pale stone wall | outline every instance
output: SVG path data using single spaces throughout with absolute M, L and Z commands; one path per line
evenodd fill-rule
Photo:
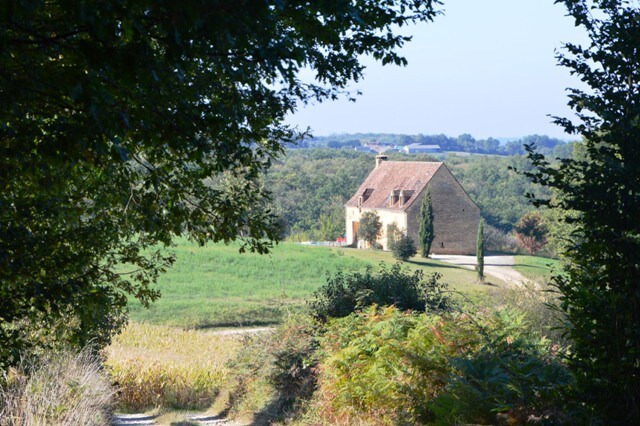
M 405 212 L 400 210 L 374 209 L 370 209 L 364 208 L 360 209 L 356 207 L 346 207 L 346 235 L 348 244 L 353 245 L 357 239 L 353 232 L 353 222 L 359 222 L 361 214 L 368 211 L 376 211 L 382 223 L 381 235 L 377 241 L 382 245 L 384 250 L 388 250 L 387 233 L 387 226 L 395 222 L 401 230 L 405 230 L 407 227 L 407 216 Z
M 382 245 L 384 250 L 389 250 L 389 246 L 387 232 L 387 227 L 395 222 L 400 230 L 405 231 L 407 228 L 407 215 L 404 211 L 394 210 L 378 210 L 378 214 L 380 218 L 382 223 L 382 227 L 381 236 L 378 241 Z
M 430 181 L 429 186 L 434 214 L 434 232 L 435 236 L 431 249 L 432 253 L 439 254 L 475 254 L 477 233 L 480 217 L 480 209 L 471 200 L 447 168 L 443 166 L 439 168 Z M 419 213 L 425 190 L 416 199 L 407 211 L 409 235 L 413 238 L 417 247 L 419 224 Z
M 346 207 L 346 236 L 347 244 L 354 245 L 356 239 L 353 230 L 353 222 L 358 222 L 360 215 L 358 207 Z

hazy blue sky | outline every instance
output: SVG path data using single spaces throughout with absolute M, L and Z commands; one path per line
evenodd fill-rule
M 536 133 L 565 138 L 562 129 L 550 123 L 548 115 L 572 116 L 567 104 L 565 88 L 579 86 L 578 78 L 570 76 L 569 71 L 556 65 L 555 52 L 565 42 L 585 42 L 586 38 L 580 29 L 575 28 L 562 5 L 554 5 L 552 0 L 444 0 L 443 13 L 434 22 L 417 25 L 405 30 L 415 37 L 401 52 L 410 61 L 407 67 L 381 66 L 368 59 L 365 79 L 352 87 L 364 93 L 355 103 L 343 100 L 308 106 L 291 117 L 288 122 L 303 128 L 310 126 L 316 135 L 363 132 L 443 134 L 454 136 L 467 132 L 477 138 L 494 137 L 517 137 Z

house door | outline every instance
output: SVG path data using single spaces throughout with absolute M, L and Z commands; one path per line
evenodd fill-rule
M 353 239 L 353 243 L 356 244 L 357 244 L 358 240 L 358 234 L 359 222 L 354 222 L 356 221 L 352 222 Z

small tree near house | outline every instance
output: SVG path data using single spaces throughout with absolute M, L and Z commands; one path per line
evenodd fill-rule
M 362 214 L 359 225 L 358 232 L 358 237 L 369 243 L 373 247 L 377 240 L 380 234 L 382 228 L 382 224 L 379 217 L 375 211 L 370 211 Z
M 517 240 L 533 255 L 547 244 L 547 235 L 548 229 L 540 214 L 536 212 L 531 212 L 526 214 L 520 219 L 515 228 Z
M 428 258 L 434 237 L 433 218 L 433 210 L 429 186 L 425 190 L 425 195 L 422 201 L 419 218 L 420 219 L 419 232 L 419 240 L 420 250 L 424 258 Z
M 417 250 L 412 239 L 408 236 L 398 227 L 395 222 L 387 227 L 387 236 L 388 246 L 396 260 L 405 261 L 417 254 Z
M 404 262 L 417 254 L 417 250 L 413 241 L 412 238 L 402 233 L 400 237 L 396 240 L 394 245 L 392 248 L 392 254 L 396 259 Z
M 394 222 L 388 225 L 387 226 L 387 243 L 389 250 L 393 251 L 393 248 L 397 239 L 403 234 L 395 221 Z
M 477 238 L 477 245 L 476 249 L 477 263 L 476 268 L 477 274 L 477 278 L 479 282 L 484 282 L 484 224 L 482 218 L 479 223 Z

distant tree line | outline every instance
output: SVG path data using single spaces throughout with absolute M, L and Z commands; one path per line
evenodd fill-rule
M 562 158 L 567 158 L 571 156 L 573 143 L 543 135 L 529 135 L 516 140 L 511 140 L 504 143 L 497 139 L 492 137 L 484 139 L 476 139 L 469 134 L 463 134 L 457 137 L 451 137 L 443 134 L 433 135 L 412 135 L 368 133 L 364 134 L 345 134 L 326 136 L 317 136 L 294 145 L 292 143 L 289 147 L 300 148 L 319 148 L 348 149 L 372 143 L 381 143 L 402 146 L 411 144 L 434 145 L 439 145 L 444 152 L 461 152 L 498 155 L 526 155 L 524 145 L 536 144 L 538 151 L 545 155 Z

